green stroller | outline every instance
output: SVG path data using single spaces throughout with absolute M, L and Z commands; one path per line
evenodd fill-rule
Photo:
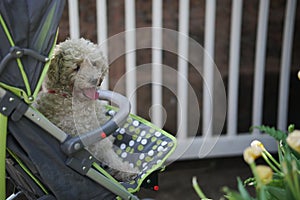
M 41 1 L 29 0 L 0 0 L 0 7 L 0 136 L 0 199 L 13 199 L 17 194 L 22 193 L 29 199 L 50 200 L 56 200 L 80 199 L 84 200 L 97 199 L 140 199 L 134 194 L 142 187 L 151 188 L 158 191 L 157 178 L 157 172 L 163 170 L 167 159 L 176 147 L 176 140 L 173 136 L 158 128 L 144 119 L 130 113 L 130 102 L 123 96 L 111 91 L 99 91 L 101 100 L 106 100 L 114 103 L 118 108 L 107 105 L 107 113 L 109 120 L 102 126 L 79 137 L 71 137 L 54 125 L 31 106 L 40 90 L 44 78 L 49 67 L 52 51 L 56 41 L 58 24 L 64 7 L 64 0 L 45 0 Z M 135 179 L 128 182 L 119 182 L 109 175 L 101 164 L 84 148 L 102 139 L 111 134 L 116 138 L 114 144 L 116 152 L 123 159 L 129 162 L 141 171 Z M 10 196 L 6 194 L 6 184 L 8 180 L 12 182 L 16 191 Z

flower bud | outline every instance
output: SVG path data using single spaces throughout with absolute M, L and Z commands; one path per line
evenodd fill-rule
M 252 147 L 247 147 L 244 151 L 243 156 L 245 161 L 249 164 L 253 163 L 255 160 L 256 159 L 261 156 L 262 150 L 260 148 Z
M 265 148 L 263 144 L 258 140 L 255 140 L 251 142 L 251 147 L 256 148 L 258 148 L 258 152 L 260 149 L 261 151 L 265 150 Z
M 295 130 L 291 133 L 290 133 L 286 139 L 286 141 L 290 147 L 299 153 L 300 153 L 300 132 L 299 130 Z
M 263 165 L 259 165 L 256 167 L 257 173 L 257 174 L 263 184 L 267 184 L 271 182 L 272 181 L 273 173 L 272 169 L 268 166 Z

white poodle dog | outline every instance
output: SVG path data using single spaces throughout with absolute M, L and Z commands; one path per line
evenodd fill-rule
M 97 100 L 99 95 L 97 91 L 108 70 L 108 66 L 99 46 L 87 40 L 82 39 L 70 39 L 63 42 L 56 46 L 52 60 L 43 87 L 43 91 L 39 93 L 38 98 L 34 106 L 46 117 L 53 123 L 67 133 L 74 136 L 86 133 L 100 126 L 107 121 L 106 112 L 101 102 Z M 137 175 L 138 170 L 130 166 L 128 162 L 124 161 L 117 155 L 113 149 L 114 136 L 109 137 L 92 145 L 87 148 L 100 162 L 108 167 L 107 171 L 119 181 L 128 181 L 133 179 Z

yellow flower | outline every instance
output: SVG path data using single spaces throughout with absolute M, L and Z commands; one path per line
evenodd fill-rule
M 268 166 L 263 165 L 259 165 L 257 167 L 256 166 L 257 174 L 263 184 L 267 184 L 271 182 L 273 176 L 273 172 L 271 168 Z
M 293 132 L 289 134 L 286 140 L 286 141 L 290 147 L 299 153 L 300 153 L 300 131 L 298 130 L 294 130 Z
M 266 150 L 263 144 L 258 140 L 255 140 L 251 142 L 251 147 L 256 148 L 258 148 L 258 151 L 260 149 L 262 151 Z
M 244 151 L 243 156 L 245 161 L 249 164 L 253 163 L 257 158 L 261 156 L 262 150 L 259 148 L 254 147 L 250 146 L 251 147 L 247 147 Z
M 300 70 L 297 75 L 298 75 L 298 79 L 300 80 Z

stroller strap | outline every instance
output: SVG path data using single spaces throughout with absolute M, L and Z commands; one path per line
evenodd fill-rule
M 17 60 L 18 66 L 22 75 L 22 77 L 24 81 L 28 95 L 30 96 L 31 94 L 31 92 L 28 79 L 26 74 L 22 63 L 20 59 L 21 58 L 17 58 Z M 0 21 L 2 28 L 3 28 L 9 42 L 12 48 L 13 47 L 15 46 L 15 44 L 9 31 L 3 18 L 1 14 L 0 15 Z M 0 65 L 5 65 L 1 63 Z M 0 73 L 1 75 L 1 71 L 0 70 Z M 2 70 L 5 68 L 1 67 L 4 68 Z M 0 69 L 1 70 L 1 68 Z
M 8 54 L 4 57 L 0 64 L 0 75 L 5 68 L 6 67 L 8 62 L 13 59 L 20 58 L 25 55 L 30 56 L 42 62 L 48 62 L 49 60 L 49 58 L 44 56 L 33 50 L 25 48 L 21 48 L 16 46 L 12 46 Z
M 7 54 L 4 54 L 0 63 L 0 77 L 5 73 L 7 73 L 5 69 L 8 66 L 17 66 L 20 73 L 18 84 L 20 84 L 17 86 L 9 80 L 5 78 L 5 80 L 0 82 L 0 86 L 12 92 L 23 99 L 26 103 L 31 104 L 35 99 L 37 95 L 40 90 L 43 80 L 49 68 L 50 62 L 50 58 L 53 52 L 56 42 L 58 34 L 58 30 L 57 28 L 53 37 L 53 42 L 48 52 L 40 51 L 38 47 L 27 46 L 27 44 L 19 44 L 18 41 L 14 41 L 14 38 L 12 36 L 4 18 L 0 12 L 0 31 L 2 31 L 6 37 L 8 44 L 10 48 Z M 42 69 L 39 73 L 41 77 L 33 82 L 33 76 L 31 76 L 35 67 Z M 35 60 L 34 64 L 28 66 L 28 60 Z M 11 61 L 15 61 L 17 63 L 12 65 Z M 7 70 L 12 74 L 11 68 Z M 31 71 L 29 75 L 27 71 Z M 23 67 L 23 62 L 26 64 Z M 16 70 L 14 74 L 18 73 Z M 30 84 L 35 84 L 34 86 Z

